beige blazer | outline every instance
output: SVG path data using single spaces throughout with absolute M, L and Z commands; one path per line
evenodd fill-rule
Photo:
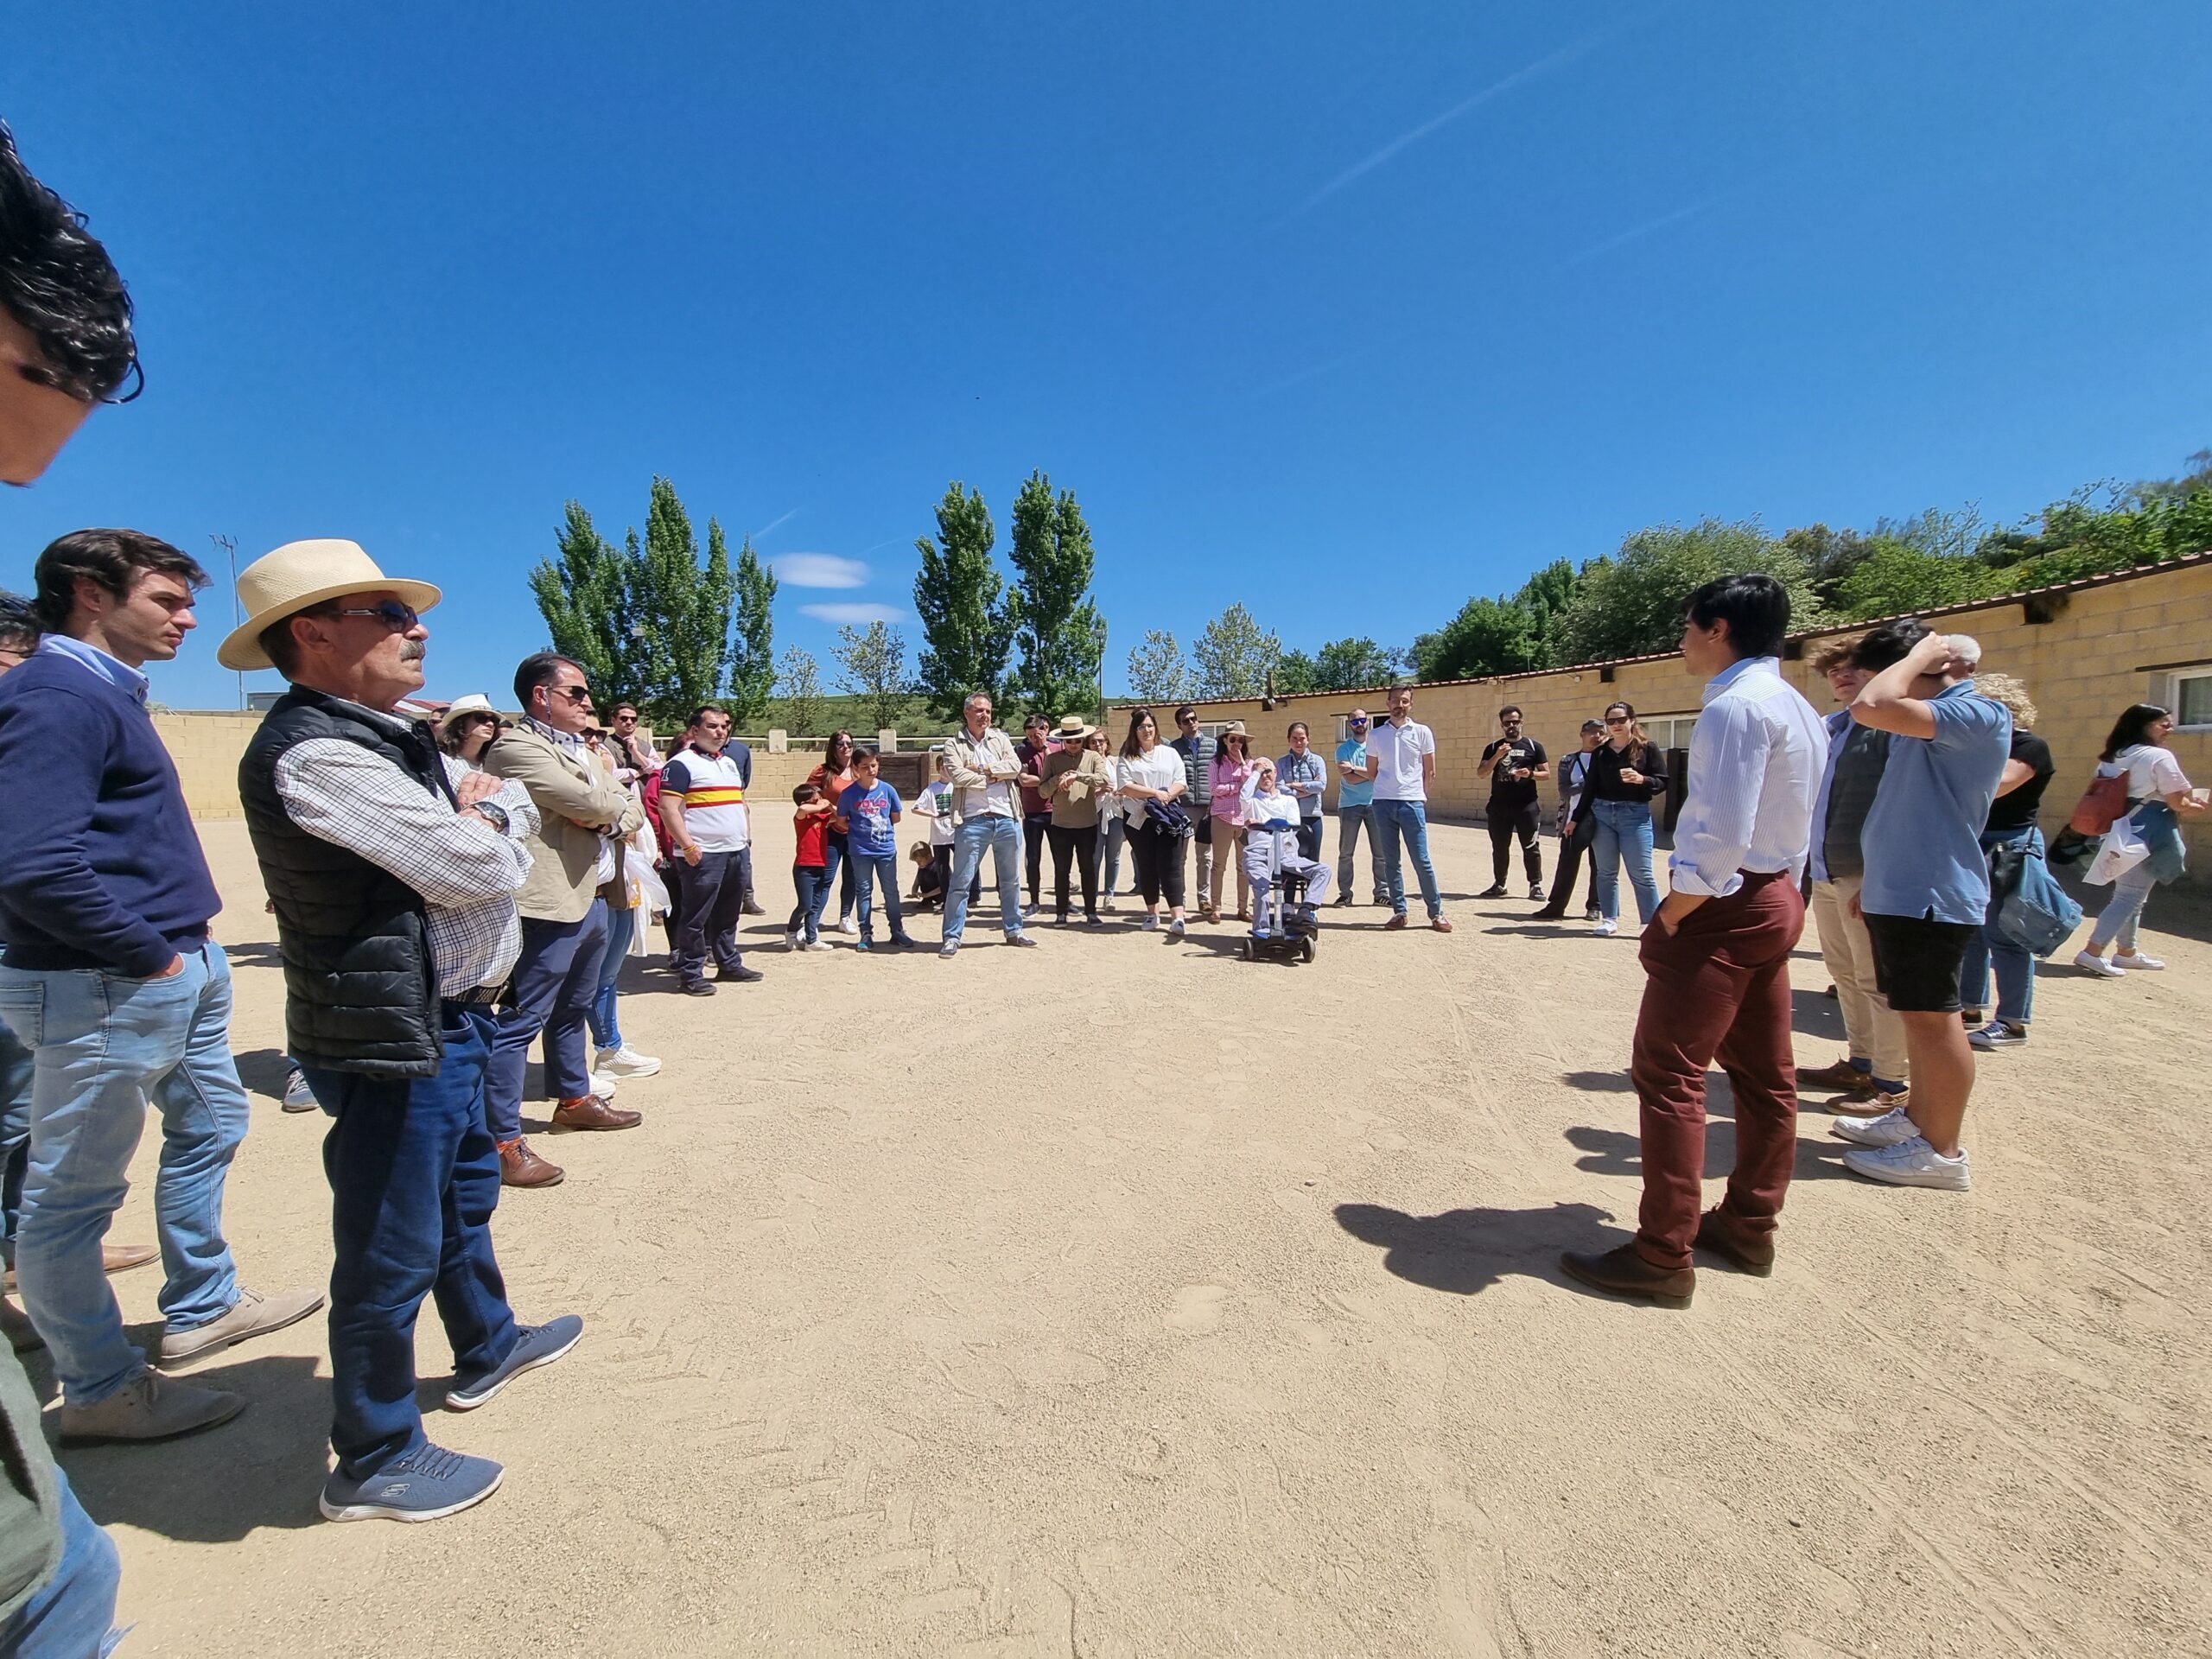
M 625 836 L 636 830 L 644 818 L 641 805 L 610 773 L 566 751 L 529 726 L 505 728 L 483 755 L 483 767 L 493 775 L 521 782 L 541 814 L 541 830 L 527 842 L 534 862 L 517 903 L 524 918 L 563 922 L 581 921 L 588 912 L 599 886 L 596 874 L 603 828 Z

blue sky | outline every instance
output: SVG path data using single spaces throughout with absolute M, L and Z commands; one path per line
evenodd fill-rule
M 999 522 L 1033 466 L 1079 494 L 1097 537 L 1111 686 L 1146 627 L 1183 638 L 1239 598 L 1291 645 L 1362 632 L 1395 645 L 1550 558 L 1594 556 L 1642 524 L 1714 514 L 1841 524 L 1970 501 L 2007 520 L 2093 479 L 2171 473 L 2212 437 L 2212 127 L 2202 99 L 2212 12 L 2200 2 L 1852 4 L 1266 5 L 418 6 L 54 7 L 0 66 L 0 105 L 34 167 L 89 213 L 134 287 L 149 372 L 143 400 L 100 413 L 39 486 L 0 499 L 0 582 L 21 588 L 46 540 L 83 524 L 132 524 L 197 550 L 227 532 L 246 558 L 300 536 L 353 537 L 392 571 L 437 580 L 430 690 L 493 689 L 543 634 L 523 583 L 574 496 L 612 533 L 642 518 L 652 474 L 788 564 L 779 608 L 778 638 L 826 655 L 835 616 L 910 611 L 914 542 L 950 479 L 983 488 Z M 228 707 L 237 686 L 212 660 L 230 612 L 226 586 L 155 694 L 175 706 Z

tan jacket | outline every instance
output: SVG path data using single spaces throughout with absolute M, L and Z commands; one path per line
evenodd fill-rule
M 994 781 L 1004 782 L 1008 804 L 1004 815 L 1018 818 L 1022 815 L 1019 788 L 1011 776 L 994 779 L 990 773 L 1018 773 L 1021 767 L 1011 739 L 1001 729 L 988 727 L 980 742 L 963 725 L 946 740 L 944 749 L 948 779 L 954 786 L 951 820 L 957 828 L 972 816 L 998 816 L 998 812 L 970 813 L 970 791 L 981 791 Z
M 534 862 L 517 901 L 521 915 L 530 919 L 573 923 L 584 918 L 599 889 L 597 872 L 602 828 L 626 836 L 643 822 L 643 810 L 635 798 L 607 772 L 567 752 L 527 724 L 504 728 L 482 757 L 484 768 L 493 775 L 521 782 L 541 814 L 541 830 L 527 843 Z

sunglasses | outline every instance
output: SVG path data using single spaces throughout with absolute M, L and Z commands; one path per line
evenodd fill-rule
M 1626 726 L 1631 723 L 1629 718 L 1624 716 L 1618 717 L 1607 717 L 1605 723 L 1607 727 Z
M 1368 717 L 1354 717 L 1348 722 L 1353 727 L 1362 727 L 1369 725 L 1370 721 Z
M 573 704 L 582 704 L 589 701 L 592 694 L 587 686 L 575 685 L 548 689 L 550 693 L 565 697 Z
M 418 613 L 413 607 L 397 601 L 385 601 L 369 607 L 318 609 L 315 613 L 334 618 L 372 618 L 381 620 L 391 630 L 403 632 L 413 629 L 419 622 Z

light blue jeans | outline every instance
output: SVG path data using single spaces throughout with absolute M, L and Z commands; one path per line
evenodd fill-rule
M 636 909 L 615 909 L 610 906 L 608 912 L 608 941 L 595 995 L 588 1014 L 588 1025 L 596 1048 L 614 1051 L 624 1046 L 618 1018 L 619 978 L 628 955 L 639 912 Z
M 1408 906 L 1403 876 L 1403 861 L 1411 859 L 1428 917 L 1433 920 L 1441 918 L 1443 904 L 1427 844 L 1425 802 L 1377 799 L 1371 804 L 1375 841 L 1381 852 L 1383 886 L 1394 914 L 1405 915 Z
M 987 847 L 993 855 L 1004 931 L 1010 936 L 1020 932 L 1022 830 L 1019 820 L 1010 817 L 988 816 L 968 818 L 956 829 L 952 878 L 946 895 L 942 938 L 947 943 L 957 942 L 963 935 L 968 912 L 969 884 L 976 876 Z
M 111 1538 L 81 1508 L 62 1470 L 54 1469 L 64 1548 L 54 1575 L 0 1628 L 0 1650 L 14 1659 L 105 1659 L 125 1633 L 112 1629 L 120 1578 L 119 1556 Z
M 2100 954 L 2116 941 L 2122 954 L 2135 952 L 2138 947 L 2139 922 L 2145 906 L 2156 883 L 2148 859 L 2134 865 L 2114 880 L 2113 896 L 2095 921 L 2087 946 L 2092 953 Z
M 1593 876 L 1600 913 L 1605 920 L 1617 920 L 1619 912 L 1618 887 L 1619 868 L 1625 861 L 1630 882 L 1635 893 L 1641 922 L 1648 926 L 1661 903 L 1652 870 L 1654 836 L 1652 815 L 1648 804 L 1598 799 L 1591 804 L 1594 823 L 1592 853 Z
M 229 1048 L 232 977 L 223 949 L 211 940 L 169 978 L 132 979 L 94 969 L 35 971 L 0 966 L 0 1015 L 35 1056 L 29 1159 L 16 1257 L 24 1304 L 48 1346 L 66 1402 L 89 1406 L 118 1391 L 145 1369 L 143 1356 L 130 1343 L 103 1268 L 100 1243 L 128 1191 L 126 1171 L 144 1126 L 149 1102 L 161 1111 L 162 1142 L 156 1193 L 156 1217 L 166 1278 L 159 1305 L 172 1334 L 218 1319 L 238 1300 L 237 1273 L 222 1229 L 222 1203 L 228 1167 L 246 1131 L 250 1108 Z
M 1126 820 L 1119 806 L 1116 806 L 1102 817 L 1099 827 L 1100 879 L 1099 888 L 1102 898 L 1109 899 L 1116 897 L 1126 833 Z
M 2034 988 L 2034 958 L 2028 950 L 2005 936 L 1994 924 L 2002 902 L 1993 894 L 1982 927 L 1967 941 L 1961 971 L 1961 1001 L 1967 1009 L 1986 1009 L 1991 969 L 1993 963 L 1997 997 L 1993 1017 L 1999 1021 L 2024 1027 L 2030 1022 Z M 2038 856 L 2044 852 L 2040 831 L 2032 824 L 2017 830 L 1983 836 L 1980 844 L 1986 855 L 2000 845 L 2027 842 Z

